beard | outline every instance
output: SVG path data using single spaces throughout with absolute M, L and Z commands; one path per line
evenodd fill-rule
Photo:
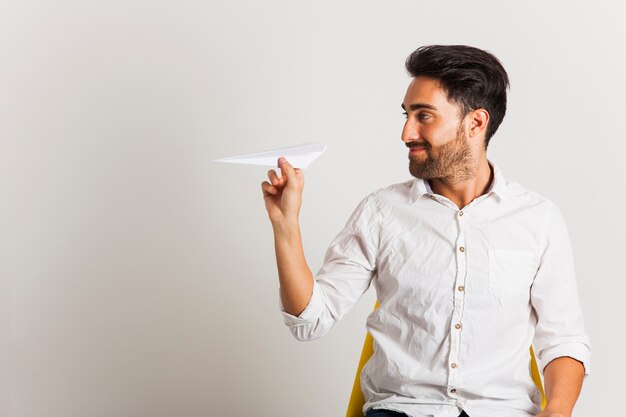
M 409 155 L 409 170 L 412 176 L 421 179 L 443 179 L 452 184 L 472 178 L 475 174 L 475 166 L 470 146 L 465 136 L 464 124 L 460 123 L 456 133 L 456 138 L 439 146 L 433 147 L 428 147 L 421 153 L 417 155 Z M 409 142 L 407 146 L 412 145 Z

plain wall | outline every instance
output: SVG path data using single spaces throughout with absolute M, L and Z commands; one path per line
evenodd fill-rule
M 626 284 L 626 251 L 624 134 L 626 53 L 625 3 L 608 1 L 501 2 L 349 1 L 66 1 L 3 0 L 0 9 L 0 417 L 340 416 L 345 413 L 365 332 L 365 320 L 376 300 L 372 288 L 325 338 L 307 343 L 295 341 L 278 311 L 278 283 L 271 226 L 264 207 L 260 185 L 269 168 L 215 163 L 212 159 L 312 141 L 326 143 L 329 150 L 306 171 L 301 223 L 306 257 L 313 272 L 319 271 L 325 250 L 362 197 L 379 188 L 410 179 L 406 148 L 399 139 L 404 119 L 400 105 L 410 80 L 403 63 L 409 53 L 422 44 L 467 44 L 487 49 L 500 58 L 512 79 L 507 115 L 487 150 L 505 176 L 551 199 L 562 209 L 571 233 L 585 323 L 592 345 L 592 373 L 586 380 L 573 416 L 619 415 L 624 406 L 614 399 L 625 388 L 624 331 Z

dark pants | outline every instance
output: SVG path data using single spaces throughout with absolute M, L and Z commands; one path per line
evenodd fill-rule
M 389 410 L 384 410 L 380 409 L 376 410 L 371 409 L 369 410 L 368 410 L 365 417 L 407 417 L 407 415 L 403 413 L 395 411 Z M 464 412 L 466 411 L 462 411 L 459 417 L 468 417 L 470 416 Z

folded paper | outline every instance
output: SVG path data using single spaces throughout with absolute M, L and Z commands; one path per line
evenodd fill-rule
M 327 149 L 327 145 L 316 143 L 303 143 L 303 144 L 275 149 L 261 152 L 224 158 L 213 160 L 217 162 L 222 162 L 257 165 L 278 167 L 278 158 L 282 156 L 286 158 L 289 163 L 295 168 L 305 169 Z

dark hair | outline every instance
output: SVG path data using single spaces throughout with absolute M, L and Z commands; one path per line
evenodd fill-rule
M 412 77 L 427 76 L 438 80 L 446 92 L 449 100 L 458 104 L 461 108 L 462 118 L 474 109 L 483 108 L 488 112 L 490 117 L 485 136 L 485 150 L 490 139 L 495 133 L 503 119 L 506 112 L 507 95 L 506 91 L 509 86 L 509 81 L 507 73 L 499 60 L 489 52 L 474 47 L 463 45 L 427 45 L 417 49 L 406 59 L 405 67 Z

